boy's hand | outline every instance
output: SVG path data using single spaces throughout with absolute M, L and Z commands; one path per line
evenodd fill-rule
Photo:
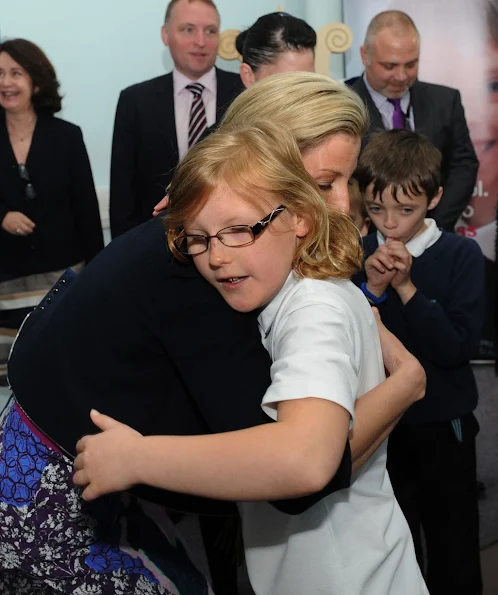
M 404 304 L 411 299 L 416 291 L 416 289 L 411 280 L 410 274 L 412 265 L 412 256 L 406 247 L 404 243 L 398 240 L 392 240 L 388 239 L 385 244 L 389 255 L 393 261 L 395 272 L 390 285 L 395 289 Z
M 89 501 L 108 493 L 125 490 L 138 483 L 138 479 L 134 471 L 132 459 L 142 435 L 128 426 L 93 410 L 90 415 L 93 422 L 103 431 L 97 435 L 86 436 L 79 440 L 76 446 L 78 454 L 74 462 L 76 472 L 72 478 L 75 485 L 86 487 L 82 495 L 83 499 Z
M 367 289 L 373 294 L 379 297 L 384 293 L 397 271 L 394 267 L 394 260 L 390 254 L 385 244 L 378 247 L 376 251 L 365 261 L 365 271 L 367 278 Z

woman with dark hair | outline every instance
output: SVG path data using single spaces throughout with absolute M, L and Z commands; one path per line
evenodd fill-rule
M 32 42 L 22 39 L 14 39 L 0 43 L 0 252 L 2 256 L 0 268 L 0 326 L 5 339 L 0 342 L 0 374 L 5 371 L 6 360 L 12 339 L 25 315 L 33 308 L 68 266 L 78 269 L 91 260 L 103 247 L 103 237 L 97 199 L 90 166 L 80 128 L 53 115 L 62 109 L 59 85 L 54 68 L 42 50 Z
M 242 63 L 240 67 L 240 76 L 246 88 L 258 81 L 272 74 L 300 71 L 314 72 L 314 52 L 316 44 L 316 33 L 305 21 L 283 12 L 277 12 L 262 16 L 248 29 L 239 34 L 236 40 L 236 48 L 242 57 Z

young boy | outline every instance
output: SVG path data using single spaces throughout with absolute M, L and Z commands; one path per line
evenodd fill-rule
M 483 258 L 479 246 L 473 241 L 438 229 L 434 220 L 425 217 L 444 197 L 440 182 L 441 153 L 426 139 L 417 133 L 401 130 L 381 132 L 368 144 L 361 156 L 356 176 L 364 197 L 368 215 L 378 231 L 364 239 L 365 258 L 364 269 L 354 278 L 372 305 L 378 307 L 384 323 L 422 363 L 427 375 L 426 397 L 408 409 L 389 439 L 387 466 L 396 496 L 411 528 L 419 561 L 422 567 L 421 529 L 425 538 L 427 558 L 426 578 L 430 595 L 478 595 L 482 593 L 479 553 L 475 441 L 479 426 L 472 412 L 477 404 L 478 394 L 469 359 L 476 347 L 483 322 L 484 302 Z

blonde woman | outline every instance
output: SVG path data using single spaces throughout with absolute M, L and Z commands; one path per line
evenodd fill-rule
M 190 152 L 175 173 L 170 190 L 171 206 L 165 222 L 174 256 L 189 255 L 200 273 L 232 308 L 240 312 L 257 311 L 263 344 L 272 357 L 271 383 L 262 400 L 262 408 L 277 423 L 235 432 L 195 437 L 145 437 L 105 416 L 92 415 L 102 434 L 80 440 L 74 482 L 87 487 L 82 497 L 91 499 L 110 491 L 125 490 L 139 483 L 202 496 L 240 501 L 248 573 L 256 595 L 329 594 L 428 594 L 418 566 L 409 528 L 397 503 L 386 470 L 386 444 L 382 445 L 355 477 L 349 490 L 328 495 L 299 516 L 288 516 L 263 501 L 303 496 L 324 489 L 339 468 L 354 414 L 355 399 L 385 380 L 381 348 L 371 307 L 349 278 L 362 263 L 357 230 L 349 216 L 327 207 L 306 170 L 292 134 L 263 121 L 248 129 L 225 126 Z M 343 156 L 342 173 L 348 180 L 355 169 L 361 138 L 342 133 L 329 140 L 329 148 Z
M 23 412 L 36 425 L 30 429 L 20 425 L 22 436 L 34 430 L 52 457 L 40 465 L 40 480 L 47 490 L 43 511 L 38 511 L 39 502 L 29 491 L 22 506 L 1 496 L 0 520 L 5 529 L 0 536 L 0 564 L 9 563 L 5 557 L 12 547 L 17 557 L 9 577 L 1 576 L 3 593 L 15 593 L 20 580 L 28 581 L 30 587 L 48 584 L 54 576 L 31 577 L 31 566 L 54 568 L 53 548 L 57 549 L 58 582 L 82 579 L 75 568 L 112 590 L 115 568 L 110 564 L 91 569 L 80 561 L 91 549 L 103 552 L 102 525 L 127 538 L 130 524 L 118 501 L 98 500 L 105 513 L 95 517 L 95 508 L 86 504 L 72 484 L 72 460 L 78 438 L 95 430 L 87 414 L 92 406 L 134 427 L 143 434 L 191 435 L 231 431 L 260 425 L 270 421 L 259 405 L 269 384 L 270 359 L 261 342 L 255 313 L 240 314 L 228 306 L 218 292 L 202 279 L 192 264 L 178 262 L 169 251 L 161 220 L 153 220 L 114 241 L 89 268 L 50 297 L 51 303 L 28 319 L 11 356 L 9 375 L 16 401 L 6 413 L 2 432 Z M 284 128 L 279 112 L 289 118 L 287 128 L 296 136 L 308 169 L 329 201 L 346 203 L 351 163 L 345 162 L 333 139 L 353 150 L 365 127 L 365 110 L 355 94 L 323 76 L 302 73 L 266 79 L 245 92 L 251 105 L 259 103 L 268 118 Z M 297 499 L 274 502 L 274 507 L 294 514 L 304 511 L 326 495 L 350 485 L 351 465 L 357 471 L 386 436 L 404 410 L 423 395 L 425 378 L 419 363 L 382 327 L 385 366 L 392 372 L 389 378 L 363 396 L 355 405 L 355 425 L 334 478 L 321 492 Z M 167 588 L 173 593 L 204 593 L 206 588 L 191 586 L 195 574 L 176 539 L 160 537 L 161 561 L 166 563 Z M 79 521 L 86 532 L 78 547 L 71 538 L 66 540 L 62 551 L 54 533 L 40 533 L 43 527 L 36 526 L 36 543 L 43 543 L 43 549 L 34 549 L 31 533 L 18 533 L 26 507 L 38 515 L 66 511 L 64 527 L 76 534 L 74 524 Z M 173 509 L 220 513 L 222 503 L 190 498 L 180 494 L 150 490 L 140 494 Z M 133 560 L 151 560 L 149 543 L 152 533 L 149 517 L 134 541 Z M 103 557 L 106 561 L 121 551 L 122 539 L 116 540 Z M 145 577 L 123 573 L 120 580 L 145 583 Z M 318 119 L 307 114 L 309 104 L 322 116 Z M 244 108 L 242 95 L 232 108 Z M 10 526 L 1 519 L 8 516 L 15 520 Z M 280 105 L 274 106 L 277 91 Z M 68 564 L 72 573 L 63 572 Z

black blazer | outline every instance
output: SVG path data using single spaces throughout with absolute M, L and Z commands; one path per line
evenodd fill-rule
M 171 179 L 179 159 L 176 132 L 173 89 L 173 75 L 171 73 L 129 87 L 121 92 L 116 113 L 112 149 L 110 195 L 110 221 L 112 237 L 115 237 L 151 218 L 153 207 L 165 196 L 165 190 Z M 216 69 L 217 85 L 217 99 L 216 122 L 222 117 L 230 104 L 243 88 L 239 75 Z
M 26 165 L 36 196 L 33 200 L 25 201 L 25 184 L 20 176 L 17 163 L 9 140 L 4 111 L 0 109 L 0 221 L 10 211 L 20 211 L 36 223 L 35 231 L 27 236 L 17 236 L 0 229 L 0 275 L 15 277 L 64 269 L 81 261 L 89 262 L 103 247 L 103 236 L 97 198 L 90 165 L 80 128 L 64 120 L 40 112 L 38 116 Z
M 191 264 L 182 265 L 168 252 L 164 229 L 159 219 L 153 219 L 114 240 L 72 282 L 69 287 L 50 296 L 50 301 L 35 309 L 25 324 L 13 350 L 8 369 L 10 383 L 20 404 L 37 426 L 73 456 L 76 442 L 83 434 L 96 433 L 88 414 L 92 407 L 130 425 L 144 434 L 192 435 L 241 429 L 269 422 L 259 405 L 270 382 L 270 357 L 262 345 L 255 313 L 242 314 L 230 308 L 217 291 L 200 276 Z M 326 494 L 349 485 L 351 460 L 349 446 L 337 475 L 321 494 L 282 503 L 281 509 L 299 512 Z M 205 507 L 191 505 L 196 499 L 151 490 L 147 498 L 162 501 L 170 507 L 185 510 L 206 511 Z
M 426 136 L 442 152 L 442 176 L 444 192 L 441 202 L 431 214 L 440 226 L 452 232 L 456 222 L 469 203 L 475 186 L 479 164 L 470 138 L 459 91 L 445 86 L 416 81 L 410 90 L 410 100 L 413 111 L 416 130 Z M 381 114 L 375 105 L 361 76 L 351 86 L 365 101 L 371 118 L 370 133 L 384 128 Z

